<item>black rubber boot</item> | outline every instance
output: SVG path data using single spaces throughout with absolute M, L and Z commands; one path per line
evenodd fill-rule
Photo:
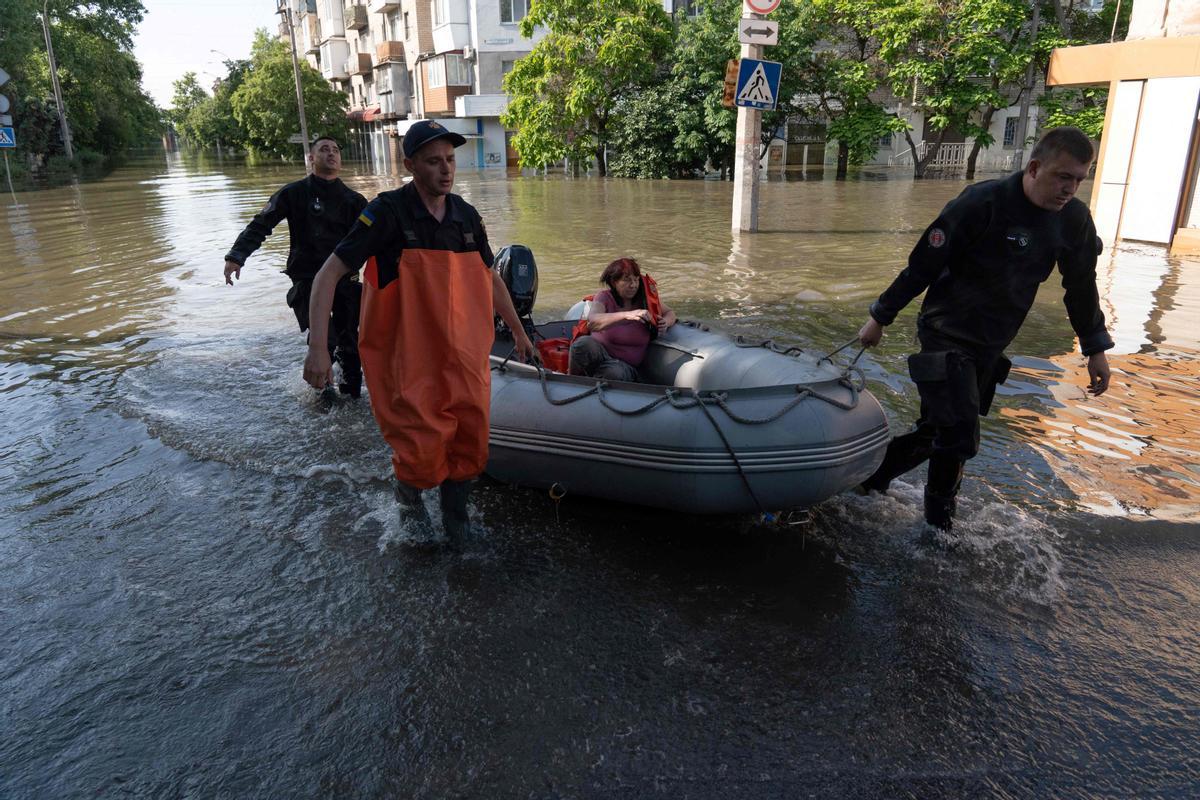
M 341 375 L 342 379 L 338 387 L 340 393 L 354 399 L 359 399 L 361 395 L 363 377 L 359 357 L 357 352 L 344 347 L 338 347 L 338 361 L 341 366 Z
M 468 509 L 468 500 L 474 481 L 468 480 L 459 482 L 445 481 L 440 486 L 440 500 L 444 527 L 451 548 L 461 552 L 473 534 Z
M 411 534 L 426 538 L 432 537 L 433 531 L 432 521 L 422 500 L 422 490 L 394 479 L 393 484 L 394 494 L 398 507 L 400 527 Z
M 933 451 L 933 440 L 931 432 L 919 428 L 913 432 L 894 438 L 889 444 L 883 461 L 874 473 L 859 486 L 864 493 L 872 491 L 882 493 L 887 491 L 893 479 L 915 468 L 929 458 Z
M 924 497 L 925 520 L 928 524 L 943 531 L 951 530 L 956 509 L 956 497 L 960 489 L 965 462 L 954 456 L 936 452 L 930 459 L 927 482 Z
M 953 526 L 953 519 L 956 509 L 956 497 L 939 495 L 926 489 L 924 496 L 924 513 L 927 524 L 942 531 L 950 531 Z

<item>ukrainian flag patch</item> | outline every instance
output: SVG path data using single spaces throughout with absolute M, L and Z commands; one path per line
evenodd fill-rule
M 369 209 L 365 209 L 358 217 L 358 221 L 369 228 L 375 220 Z

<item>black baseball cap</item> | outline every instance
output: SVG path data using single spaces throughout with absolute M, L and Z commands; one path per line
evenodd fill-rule
M 439 123 L 433 120 L 421 120 L 409 127 L 403 138 L 403 151 L 406 158 L 412 158 L 419 149 L 431 141 L 444 138 L 449 140 L 455 148 L 466 143 L 466 138 L 455 132 L 449 130 Z

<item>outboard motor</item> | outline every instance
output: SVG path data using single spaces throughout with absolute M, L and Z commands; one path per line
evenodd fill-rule
M 536 300 L 538 284 L 538 275 L 534 257 L 530 249 L 523 245 L 516 244 L 503 247 L 496 255 L 494 261 L 494 268 L 507 288 L 518 316 L 521 320 L 528 334 L 533 335 L 532 311 Z M 507 335 L 507 326 L 497 317 L 495 321 L 497 332 Z

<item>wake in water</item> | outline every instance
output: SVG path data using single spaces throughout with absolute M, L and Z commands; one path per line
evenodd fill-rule
M 880 547 L 893 541 L 905 556 L 936 566 L 940 574 L 982 594 L 999 592 L 1010 598 L 1050 606 L 1061 600 L 1066 587 L 1063 577 L 1062 536 L 1046 516 L 999 500 L 960 495 L 958 512 L 952 532 L 939 531 L 925 524 L 923 516 L 923 484 L 896 480 L 886 494 L 856 495 L 843 493 L 820 507 L 820 516 L 834 522 L 836 528 L 851 537 L 855 549 Z

